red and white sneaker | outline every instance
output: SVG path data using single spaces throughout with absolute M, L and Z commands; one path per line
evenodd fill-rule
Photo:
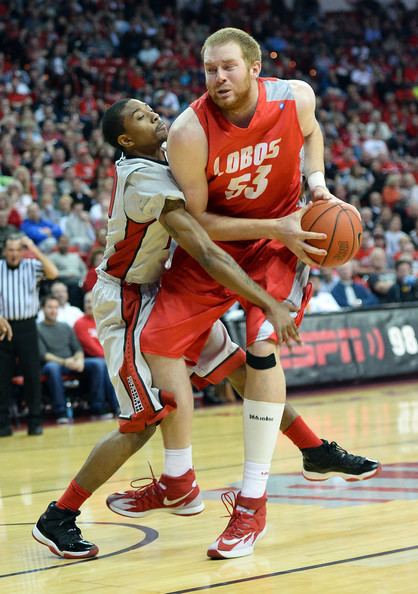
M 225 530 L 209 548 L 207 552 L 208 557 L 215 559 L 226 559 L 246 556 L 253 553 L 255 543 L 265 535 L 267 529 L 266 524 L 266 505 L 267 499 L 266 495 L 257 499 L 244 497 L 239 492 L 237 495 L 232 491 L 221 494 L 221 498 L 230 516 L 229 522 Z
M 195 515 L 200 513 L 205 509 L 196 480 L 193 468 L 179 477 L 172 477 L 162 474 L 158 482 L 151 469 L 152 476 L 151 482 L 137 489 L 114 493 L 107 497 L 106 504 L 114 512 L 121 515 L 131 517 L 142 517 L 153 511 L 164 511 L 179 515 Z M 132 488 L 136 480 L 131 483 Z

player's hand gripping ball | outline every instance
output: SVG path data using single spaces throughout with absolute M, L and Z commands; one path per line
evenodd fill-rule
M 327 234 L 327 240 L 307 240 L 307 242 L 315 247 L 327 250 L 327 256 L 318 256 L 310 253 L 310 257 L 322 267 L 334 267 L 342 265 L 353 258 L 360 248 L 363 229 L 360 214 L 354 206 L 340 201 L 318 200 L 313 205 L 301 219 L 302 230 L 307 231 Z

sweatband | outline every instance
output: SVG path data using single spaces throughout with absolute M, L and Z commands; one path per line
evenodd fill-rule
M 319 171 L 315 171 L 308 176 L 307 180 L 309 188 L 312 191 L 316 186 L 326 187 L 325 177 L 324 176 L 323 172 Z

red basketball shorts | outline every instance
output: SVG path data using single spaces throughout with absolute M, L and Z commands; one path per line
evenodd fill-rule
M 98 337 L 103 347 L 108 370 L 120 407 L 120 432 L 141 432 L 145 427 L 159 422 L 176 407 L 174 397 L 170 392 L 161 390 L 153 386 L 151 372 L 142 354 L 142 332 L 148 318 L 152 312 L 158 292 L 158 285 L 121 284 L 108 275 L 101 272 L 93 290 L 94 314 L 96 322 Z M 193 353 L 198 352 L 197 360 L 189 362 L 186 354 L 189 375 L 196 386 L 201 388 L 210 383 L 218 383 L 245 362 L 245 355 L 240 347 L 231 340 L 222 322 L 217 322 L 205 336 L 205 341 L 193 346 Z
M 197 361 L 200 351 L 208 336 L 212 324 L 224 314 L 236 300 L 240 301 L 246 313 L 246 327 L 247 345 L 266 339 L 277 340 L 273 327 L 261 309 L 220 285 L 205 272 L 196 261 L 178 247 L 175 252 L 171 268 L 163 274 L 161 287 L 153 309 L 142 332 L 141 343 L 143 352 L 176 358 L 187 355 L 189 360 Z M 298 260 L 296 256 L 280 243 L 276 241 L 260 240 L 252 242 L 237 242 L 225 244 L 228 251 L 253 280 L 259 284 L 279 301 L 287 300 L 297 307 L 303 309 L 306 304 L 304 297 L 305 289 L 308 280 L 309 268 Z M 297 324 L 302 320 L 303 310 L 297 315 Z

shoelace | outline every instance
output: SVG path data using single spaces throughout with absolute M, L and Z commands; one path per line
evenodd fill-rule
M 338 444 L 334 441 L 328 444 L 329 446 L 329 450 L 332 450 L 343 457 L 345 457 L 348 461 L 353 463 L 353 464 L 357 463 L 361 463 L 365 459 L 363 457 L 354 455 L 349 453 Z
M 236 510 L 237 496 L 234 491 L 228 491 L 221 494 L 221 500 L 225 507 L 228 513 L 230 519 L 227 527 L 223 533 L 223 537 L 241 538 L 248 534 L 248 531 L 253 529 L 251 520 L 252 518 L 251 514 L 247 514 L 243 511 Z
M 152 476 L 150 477 L 143 477 L 135 479 L 130 482 L 130 485 L 134 490 L 130 495 L 137 499 L 143 498 L 144 496 L 148 496 L 150 499 L 154 496 L 158 496 L 160 492 L 158 481 L 154 474 L 153 469 L 149 463 L 150 472 Z M 140 481 L 151 481 L 143 485 L 137 487 L 136 484 Z

